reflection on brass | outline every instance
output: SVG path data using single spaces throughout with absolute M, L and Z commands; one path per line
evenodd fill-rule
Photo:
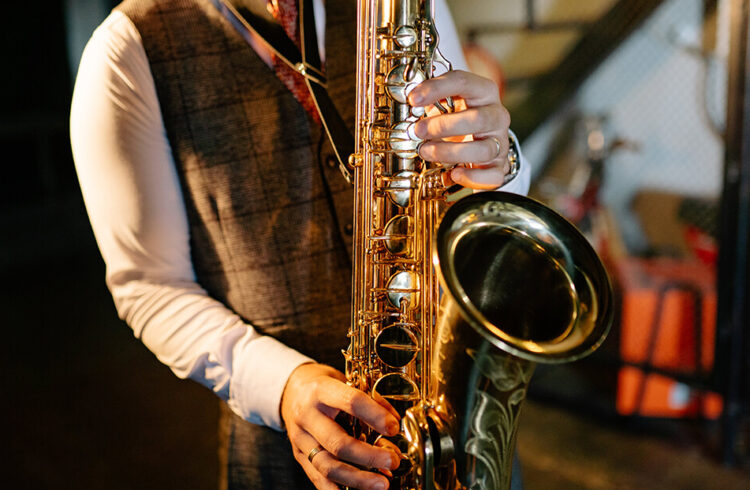
M 393 126 L 390 133 L 389 144 L 391 148 L 398 157 L 409 159 L 417 158 L 417 149 L 420 141 L 413 137 L 413 123 L 407 121 L 403 121 Z
M 392 202 L 403 208 L 410 206 L 412 202 L 411 198 L 412 194 L 412 188 L 411 190 L 412 181 L 418 181 L 418 174 L 410 170 L 404 170 L 396 173 L 394 175 L 391 179 L 386 191 Z M 401 214 L 396 216 L 409 216 Z
M 375 340 L 375 350 L 380 360 L 390 367 L 396 368 L 400 368 L 405 366 L 414 360 L 419 351 L 418 338 L 405 326 L 398 324 L 383 329 L 377 336 Z
M 403 270 L 396 273 L 389 279 L 386 287 L 388 300 L 391 306 L 400 310 L 405 304 L 413 309 L 418 307 L 419 297 L 419 280 L 418 275 L 413 271 Z
M 408 95 L 417 85 L 426 79 L 425 74 L 420 70 L 413 67 L 407 63 L 397 64 L 388 74 L 386 86 L 389 94 L 395 101 L 401 104 L 406 104 Z
M 392 218 L 385 226 L 385 235 L 386 239 L 385 244 L 390 254 L 399 256 L 404 255 L 410 255 L 412 252 L 411 243 L 412 233 L 411 228 L 412 228 L 409 216 L 403 215 L 399 215 Z
M 438 36 L 433 23 L 431 0 L 372 0 L 359 3 L 357 78 L 357 117 L 353 251 L 354 267 L 352 321 L 345 358 L 347 383 L 372 395 L 384 397 L 403 417 L 398 443 L 407 460 L 391 479 L 392 489 L 506 489 L 509 485 L 518 416 L 535 363 L 567 362 L 588 355 L 602 343 L 612 321 L 612 292 L 604 267 L 583 236 L 559 215 L 532 199 L 502 192 L 476 193 L 452 203 L 440 218 L 446 205 L 440 163 L 424 162 L 418 155 L 418 143 L 412 124 L 425 113 L 405 104 L 408 93 L 417 82 L 451 66 L 437 51 Z M 353 436 L 373 443 L 378 435 L 356 419 L 350 429 Z M 452 110 L 452 101 L 446 101 L 441 110 Z
M 414 382 L 406 376 L 399 373 L 390 373 L 382 377 L 375 382 L 372 390 L 374 394 L 378 394 L 384 398 L 396 409 L 399 414 L 403 415 L 407 409 L 414 405 L 415 402 L 419 400 L 419 392 L 418 388 Z

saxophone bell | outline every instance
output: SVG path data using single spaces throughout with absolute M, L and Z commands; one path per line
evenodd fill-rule
M 462 199 L 446 211 L 438 230 L 434 257 L 443 289 L 432 359 L 434 381 L 428 404 L 410 409 L 404 423 L 407 439 L 414 442 L 408 452 L 417 465 L 422 488 L 450 488 L 458 484 L 474 489 L 504 489 L 509 487 L 518 416 L 535 363 L 562 363 L 579 359 L 591 353 L 604 341 L 613 320 L 612 291 L 604 266 L 583 235 L 560 215 L 532 199 L 504 192 L 486 192 Z

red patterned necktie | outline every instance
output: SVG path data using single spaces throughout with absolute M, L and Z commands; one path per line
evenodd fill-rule
M 273 59 L 274 68 L 278 77 L 286 86 L 305 109 L 313 118 L 315 122 L 320 123 L 320 117 L 312 97 L 305 83 L 303 76 L 274 54 Z M 298 17 L 297 0 L 268 0 L 268 9 L 274 17 L 281 25 L 286 33 L 299 49 L 300 45 Z

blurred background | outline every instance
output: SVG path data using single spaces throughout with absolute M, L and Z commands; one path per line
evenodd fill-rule
M 604 347 L 590 359 L 562 367 L 537 369 L 518 434 L 527 489 L 656 489 L 750 488 L 750 418 L 750 266 L 750 45 L 748 0 L 448 0 L 472 70 L 496 80 L 534 174 L 531 194 L 561 212 L 584 231 L 606 262 L 617 291 L 617 321 Z M 0 303 L 4 337 L 0 367 L 3 377 L 4 488 L 197 488 L 216 488 L 218 403 L 208 391 L 193 383 L 178 380 L 138 342 L 117 316 L 103 279 L 104 271 L 80 197 L 68 143 L 68 108 L 81 51 L 93 30 L 117 2 L 106 0 L 59 0 L 32 7 L 13 2 L 7 5 L 2 47 L 9 71 L 3 78 L 0 132 L 4 150 L 4 175 L 0 180 Z

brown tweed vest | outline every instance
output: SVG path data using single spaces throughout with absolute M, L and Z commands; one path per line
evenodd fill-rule
M 351 214 L 351 189 L 328 160 L 330 148 L 321 131 L 274 73 L 207 0 L 127 0 L 118 7 L 134 22 L 142 37 L 158 93 L 165 126 L 181 182 L 190 226 L 191 253 L 198 281 L 210 293 L 263 332 L 325 362 L 341 363 L 340 349 L 345 342 L 344 331 L 349 322 L 351 272 L 348 250 Z M 344 117 L 353 124 L 354 100 L 354 35 L 353 2 L 328 0 L 326 37 L 330 55 L 326 65 L 331 94 Z M 352 19 L 341 18 L 348 10 Z
M 350 251 L 352 193 L 336 166 L 328 141 L 280 80 L 208 0 L 126 0 L 117 8 L 130 18 L 141 35 L 152 72 L 170 145 L 181 183 L 190 229 L 191 254 L 198 281 L 207 291 L 261 331 L 318 360 L 342 368 L 341 348 L 346 344 L 345 333 L 349 323 L 351 270 Z M 229 488 L 300 488 L 303 480 L 282 435 L 268 429 L 252 427 L 236 418 L 229 419 Z M 353 125 L 355 77 L 355 2 L 348 0 L 326 0 L 326 72 L 331 96 L 348 124 Z M 238 447 L 252 450 L 249 454 L 232 455 Z

